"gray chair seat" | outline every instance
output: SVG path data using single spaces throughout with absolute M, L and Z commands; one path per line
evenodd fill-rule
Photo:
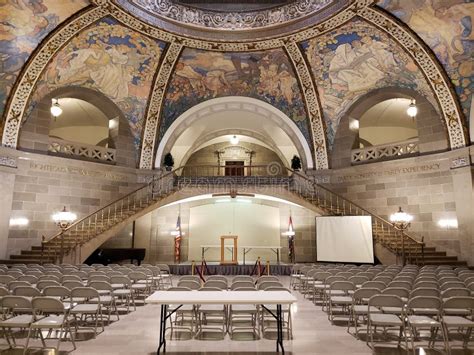
M 370 317 L 372 325 L 389 326 L 397 325 L 402 326 L 403 324 L 402 320 L 397 316 L 393 314 L 390 314 L 379 313 L 375 314 L 370 314 Z

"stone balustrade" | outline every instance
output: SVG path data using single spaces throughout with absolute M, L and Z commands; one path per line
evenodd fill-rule
M 50 138 L 49 141 L 48 152 L 59 155 L 70 155 L 76 158 L 84 158 L 92 160 L 98 160 L 103 162 L 116 163 L 116 150 L 110 148 L 91 145 L 75 142 L 68 141 L 55 138 Z
M 404 156 L 411 155 L 419 153 L 419 143 L 418 139 L 411 139 L 405 141 L 381 145 L 372 146 L 359 149 L 353 149 L 351 153 L 351 163 L 354 164 L 364 163 L 384 159 L 392 159 Z

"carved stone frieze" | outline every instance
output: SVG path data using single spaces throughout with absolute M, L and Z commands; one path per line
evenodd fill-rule
M 310 74 L 310 71 L 303 57 L 303 55 L 298 45 L 294 42 L 290 42 L 285 45 L 285 48 L 295 68 L 295 71 L 299 80 L 305 102 L 312 133 L 313 146 L 315 158 L 315 165 L 316 169 L 328 169 L 328 160 L 325 131 L 322 112 L 317 90 Z
M 172 42 L 167 49 L 165 56 L 155 80 L 153 88 L 150 97 L 149 104 L 145 120 L 145 126 L 143 134 L 142 146 L 139 167 L 142 169 L 153 169 L 153 163 L 154 149 L 156 141 L 157 131 L 160 125 L 160 118 L 161 110 L 166 91 L 167 86 L 171 73 L 183 47 L 182 43 Z

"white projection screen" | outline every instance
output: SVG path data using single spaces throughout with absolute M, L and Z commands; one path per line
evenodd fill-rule
M 374 259 L 371 216 L 334 216 L 325 217 L 316 217 L 317 261 L 352 263 L 373 263 Z

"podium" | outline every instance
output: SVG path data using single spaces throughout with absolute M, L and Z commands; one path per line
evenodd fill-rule
M 227 235 L 225 236 L 221 236 L 221 257 L 220 264 L 223 265 L 236 265 L 238 264 L 237 257 L 237 244 L 238 236 L 235 236 Z M 233 245 L 231 246 L 230 247 L 232 251 L 232 260 L 226 260 L 225 257 L 225 250 L 226 248 L 225 241 L 229 239 L 233 239 Z

